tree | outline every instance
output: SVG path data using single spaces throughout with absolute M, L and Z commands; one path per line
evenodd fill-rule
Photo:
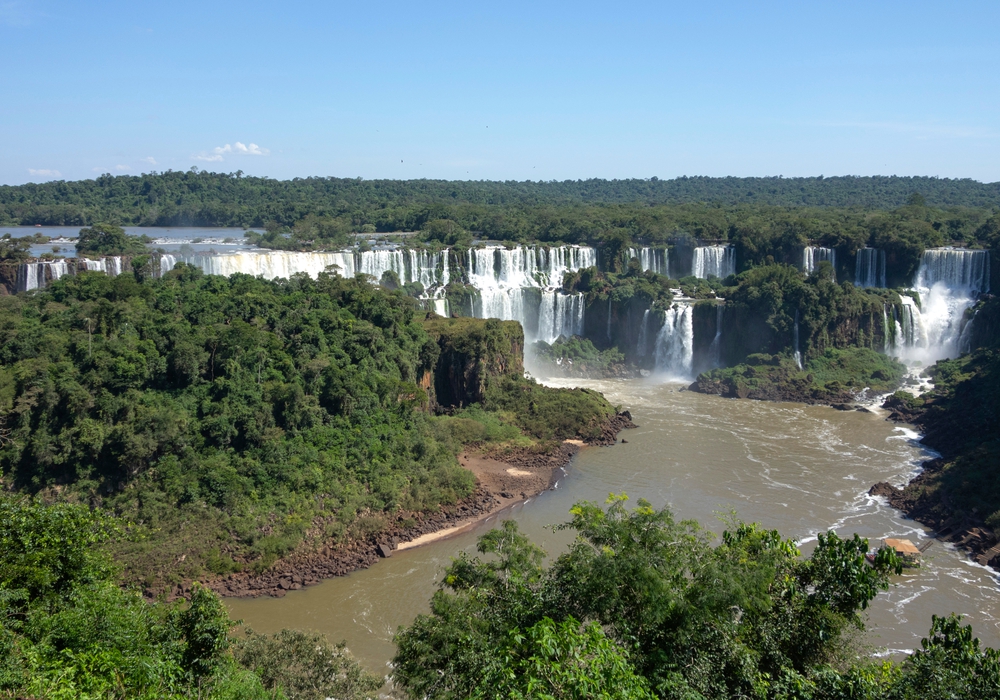
M 637 675 L 629 662 L 627 652 L 608 638 L 597 624 L 592 622 L 582 626 L 571 616 L 560 624 L 546 617 L 525 631 L 515 630 L 510 632 L 506 644 L 496 651 L 493 663 L 483 670 L 480 683 L 471 696 L 476 700 L 517 700 L 542 697 L 546 700 L 653 700 L 655 696 L 649 690 L 645 679 Z
M 152 241 L 146 236 L 130 236 L 120 227 L 112 224 L 98 223 L 89 228 L 85 228 L 80 230 L 76 246 L 77 253 L 82 255 L 109 256 L 142 255 L 148 253 L 146 245 Z
M 692 521 L 676 522 L 668 509 L 655 510 L 644 500 L 633 510 L 625 508 L 626 497 L 612 495 L 604 508 L 584 501 L 571 508 L 572 520 L 560 527 L 578 532 L 577 541 L 548 568 L 541 567 L 541 554 L 510 521 L 480 539 L 479 552 L 495 556 L 487 561 L 460 556 L 447 571 L 442 588 L 433 598 L 431 612 L 398 632 L 394 679 L 413 697 L 444 699 L 464 697 L 572 697 L 602 694 L 615 684 L 631 697 L 645 697 L 648 688 L 663 698 L 788 697 L 795 688 L 816 687 L 831 661 L 837 661 L 844 630 L 860 622 L 858 614 L 888 583 L 888 574 L 900 568 L 893 551 L 881 549 L 872 568 L 862 561 L 868 543 L 860 538 L 843 539 L 826 532 L 812 556 L 803 560 L 793 542 L 757 525 L 732 521 L 719 546 L 712 547 L 709 535 Z
M 282 689 L 291 700 L 323 700 L 331 696 L 342 700 L 360 700 L 373 697 L 375 692 L 383 685 L 384 679 L 365 672 L 350 656 L 344 644 L 332 645 L 323 635 L 295 630 L 284 630 L 272 635 L 262 635 L 247 629 L 247 636 L 234 642 L 234 656 L 243 667 L 253 670 L 260 677 L 265 688 L 269 690 Z
M 29 250 L 32 242 L 30 238 L 12 238 L 11 234 L 7 233 L 0 237 L 0 262 L 21 262 L 28 259 L 30 256 Z

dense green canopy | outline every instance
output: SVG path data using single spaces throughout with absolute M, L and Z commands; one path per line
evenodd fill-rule
M 644 500 L 629 512 L 622 496 L 611 495 L 606 508 L 586 502 L 575 505 L 567 527 L 579 533 L 574 544 L 545 568 L 542 553 L 509 521 L 479 539 L 483 559 L 460 555 L 446 571 L 442 587 L 432 598 L 431 612 L 398 632 L 393 678 L 411 697 L 438 700 L 466 698 L 607 698 L 856 700 L 938 698 L 995 698 L 1000 690 L 1000 652 L 983 649 L 957 618 L 935 618 L 923 649 L 901 665 L 857 658 L 851 632 L 864 629 L 862 612 L 901 568 L 894 551 L 881 548 L 870 567 L 864 559 L 869 543 L 856 535 L 843 539 L 833 532 L 821 534 L 812 555 L 802 559 L 794 543 L 756 525 L 732 521 L 718 546 L 711 546 L 710 535 L 692 521 L 677 522 L 667 509 L 655 510 Z
M 507 413 L 434 418 L 428 411 L 428 395 L 417 383 L 435 371 L 440 347 L 417 319 L 413 300 L 357 280 L 326 275 L 271 281 L 246 276 L 214 277 L 182 264 L 159 280 L 137 281 L 140 275 L 88 273 L 65 277 L 38 294 L 0 297 L 0 472 L 5 487 L 108 507 L 138 523 L 149 539 L 119 544 L 132 576 L 150 585 L 253 567 L 262 570 L 306 540 L 328 543 L 369 535 L 383 526 L 383 517 L 402 511 L 419 512 L 459 500 L 473 492 L 474 478 L 457 464 L 456 453 L 463 447 L 449 421 L 506 426 L 493 432 L 508 438 L 525 428 L 535 439 L 566 438 L 596 424 L 612 409 L 598 394 L 547 389 L 516 376 L 488 389 L 489 408 Z M 489 322 L 470 320 L 466 326 L 485 327 Z M 519 328 L 512 349 L 523 344 Z M 461 433 L 475 441 L 476 430 Z

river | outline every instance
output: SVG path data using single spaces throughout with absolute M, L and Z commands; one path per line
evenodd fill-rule
M 511 517 L 550 554 L 557 554 L 569 542 L 570 532 L 554 533 L 545 526 L 567 520 L 569 507 L 578 500 L 604 501 L 609 492 L 626 492 L 632 499 L 645 498 L 656 506 L 669 505 L 678 517 L 695 519 L 718 534 L 724 527 L 715 514 L 736 510 L 743 520 L 756 521 L 798 540 L 805 552 L 814 546 L 816 532 L 834 529 L 844 537 L 856 532 L 874 542 L 885 536 L 904 536 L 919 546 L 926 541 L 926 529 L 866 493 L 877 482 L 906 483 L 927 454 L 911 429 L 884 421 L 884 415 L 837 411 L 826 407 L 726 399 L 681 390 L 684 385 L 643 380 L 551 380 L 555 386 L 585 385 L 603 392 L 611 402 L 629 408 L 639 428 L 621 433 L 628 443 L 606 448 L 586 448 L 576 457 L 555 488 L 499 517 Z M 368 669 L 383 674 L 394 651 L 392 633 L 428 608 L 428 602 L 450 560 L 461 551 L 475 552 L 476 537 L 496 523 L 495 517 L 454 538 L 398 553 L 370 568 L 274 599 L 226 600 L 232 613 L 260 632 L 272 632 L 284 627 L 319 630 L 333 641 L 346 640 L 351 651 Z M 934 614 L 964 613 L 984 645 L 1000 647 L 1000 583 L 995 573 L 974 563 L 951 546 L 936 541 L 924 555 L 924 567 L 895 578 L 893 587 L 879 596 L 869 609 L 869 642 L 889 654 L 919 647 Z

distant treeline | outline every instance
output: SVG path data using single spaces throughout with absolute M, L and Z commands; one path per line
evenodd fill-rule
M 495 214 L 507 210 L 596 205 L 639 205 L 646 206 L 709 204 L 715 207 L 759 205 L 783 207 L 845 207 L 867 209 L 894 209 L 917 199 L 931 207 L 990 208 L 1000 206 L 1000 183 L 982 183 L 969 179 L 945 179 L 926 177 L 737 178 L 683 177 L 671 180 L 649 179 L 605 180 L 599 179 L 553 182 L 406 180 L 370 180 L 342 178 L 299 178 L 284 181 L 243 175 L 202 172 L 195 169 L 133 176 L 102 176 L 93 180 L 0 187 L 0 224 L 85 225 L 110 220 L 124 225 L 263 226 L 270 224 L 289 227 L 307 217 L 349 217 L 354 226 L 374 225 L 380 231 L 389 226 L 418 229 L 429 220 L 448 219 L 450 207 L 485 207 Z

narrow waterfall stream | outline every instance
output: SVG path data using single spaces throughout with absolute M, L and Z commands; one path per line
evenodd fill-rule
M 871 287 L 884 288 L 886 284 L 886 259 L 884 250 L 870 248 L 864 248 L 857 251 L 855 269 L 855 285 L 861 287 Z
M 800 370 L 803 369 L 802 357 L 800 349 L 800 342 L 799 311 L 797 308 L 795 312 L 793 335 L 794 358 L 797 366 Z

